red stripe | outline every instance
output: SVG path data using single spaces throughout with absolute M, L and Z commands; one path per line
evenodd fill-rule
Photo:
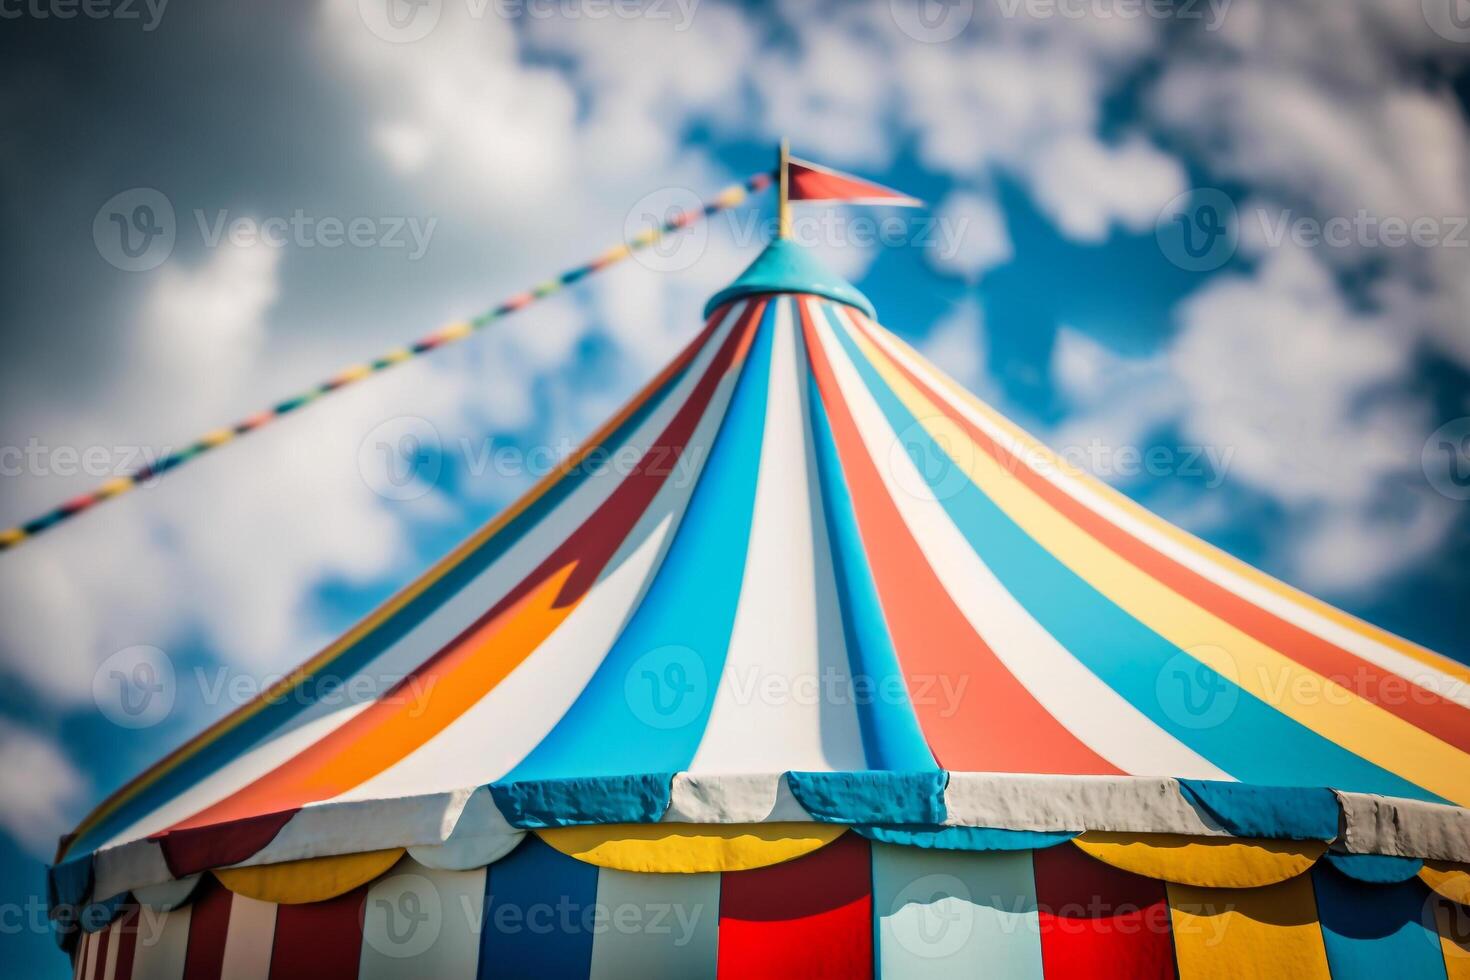
M 181 878 L 201 871 L 238 863 L 247 859 L 269 844 L 297 811 L 293 809 L 235 820 L 223 824 L 167 831 L 152 838 L 158 841 L 167 866 L 174 877 Z
M 294 980 L 299 977 L 314 980 L 357 980 L 361 954 L 362 913 L 369 886 L 365 885 L 328 901 L 278 907 L 269 976 L 271 980 Z
M 723 873 L 721 881 L 717 974 L 720 978 L 757 978 L 761 980 L 872 977 L 873 971 L 870 849 L 867 840 L 850 832 L 814 853 L 786 863 L 755 870 Z
M 1089 748 L 1055 719 L 1007 669 L 957 606 L 923 554 L 892 499 L 848 409 L 804 303 L 798 303 L 812 370 L 825 405 L 867 553 L 882 558 L 869 564 L 923 733 L 938 763 L 949 770 L 1073 774 L 1120 774 L 1119 770 Z M 945 690 L 954 693 L 963 708 L 934 693 Z
M 939 393 L 895 358 L 888 361 L 970 436 L 978 447 L 1071 522 L 1136 567 L 1201 608 L 1300 664 L 1463 751 L 1470 752 L 1470 710 L 1341 648 L 1269 612 L 1162 553 L 1106 519 L 1038 473 L 962 415 L 947 396 Z M 860 329 L 871 337 L 879 327 L 854 317 Z
M 1066 843 L 1032 852 L 1045 977 L 1072 977 L 1173 980 L 1176 975 L 1170 916 L 1165 883 L 1117 869 L 1090 858 L 1073 845 Z
M 232 894 L 211 876 L 198 889 L 192 902 L 184 970 L 182 980 L 216 980 L 220 976 L 232 902 Z
M 912 203 L 911 197 L 862 179 L 838 172 L 816 169 L 791 160 L 788 164 L 788 195 L 790 200 L 836 201 L 847 200 L 891 200 L 897 203 Z
M 131 980 L 133 972 L 133 964 L 136 953 L 137 936 L 139 927 L 140 911 L 138 905 L 133 905 L 117 924 L 118 955 L 116 961 L 114 980 Z
M 669 477 L 725 375 L 745 357 L 764 304 L 751 303 L 689 395 L 653 446 L 604 502 L 531 573 L 457 637 L 427 659 L 377 701 L 282 764 L 233 793 L 176 825 L 174 829 L 201 826 L 328 799 L 368 780 L 428 741 L 481 699 L 499 681 L 492 662 L 484 684 L 438 684 L 438 676 L 496 647 L 489 640 L 518 609 L 521 602 L 570 570 L 553 603 L 561 618 L 545 617 L 538 627 L 553 630 L 586 594 Z M 432 704 L 427 706 L 414 694 L 418 691 L 434 691 Z M 364 748 L 367 738 L 384 731 L 378 745 Z

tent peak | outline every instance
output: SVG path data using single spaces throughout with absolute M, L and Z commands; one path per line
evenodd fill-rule
M 870 318 L 876 319 L 876 313 L 870 301 L 852 285 L 828 269 L 807 250 L 788 239 L 776 239 L 770 243 L 736 280 L 713 296 L 706 305 L 704 313 L 707 319 L 719 307 L 739 297 L 754 294 L 785 293 L 805 293 L 824 297 L 859 309 Z

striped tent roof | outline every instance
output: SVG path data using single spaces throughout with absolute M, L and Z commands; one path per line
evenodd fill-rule
M 258 700 L 239 709 L 107 799 L 67 840 L 51 877 L 56 901 L 157 892 L 210 868 L 225 879 L 308 858 L 355 854 L 357 881 L 404 848 L 429 867 L 476 867 L 505 855 L 530 829 L 629 824 L 858 825 L 881 840 L 983 849 L 1011 833 L 1026 848 L 1093 831 L 1334 841 L 1337 851 L 1470 862 L 1470 669 L 1335 610 L 1217 551 L 1068 465 L 876 323 L 867 300 L 788 242 L 778 242 L 712 304 L 705 326 L 676 358 L 555 473 L 424 575 Z M 766 839 L 788 858 L 832 838 L 819 826 L 801 846 Z M 670 870 L 643 852 L 611 866 Z M 727 839 L 715 864 L 742 860 Z

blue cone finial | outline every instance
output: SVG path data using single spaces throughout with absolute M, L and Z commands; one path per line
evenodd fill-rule
M 731 284 L 714 295 L 706 305 L 704 313 L 706 319 L 722 305 L 741 296 L 764 293 L 806 293 L 825 297 L 857 308 L 871 318 L 876 319 L 875 311 L 870 301 L 858 290 L 817 261 L 807 250 L 788 239 L 778 239 L 771 242 L 741 275 Z

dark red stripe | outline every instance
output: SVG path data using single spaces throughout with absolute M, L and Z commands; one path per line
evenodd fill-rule
M 154 836 L 162 849 L 166 864 L 176 879 L 201 871 L 235 864 L 247 859 L 269 844 L 298 810 L 292 810 L 260 815 L 208 826 L 167 831 Z
M 357 980 L 361 954 L 362 915 L 369 885 L 365 885 L 325 902 L 278 906 L 270 969 L 270 980 L 296 980 L 303 977 L 312 980 Z
M 1176 975 L 1170 914 L 1165 883 L 1117 869 L 1089 857 L 1069 842 L 1033 852 L 1044 975 L 1050 977 L 1116 978 L 1122 980 L 1149 978 L 1172 980 Z
M 140 914 L 139 906 L 133 905 L 119 921 L 117 929 L 118 954 L 116 960 L 116 967 L 113 980 L 131 980 L 133 972 L 133 962 L 135 957 Z
M 233 895 L 210 875 L 199 887 L 191 904 L 188 940 L 182 980 L 216 980 L 220 976 Z
M 867 840 L 854 833 L 848 833 L 806 857 L 770 867 L 722 874 L 717 969 L 719 978 L 757 978 L 761 980 L 869 977 L 873 975 L 872 913 L 870 852 Z

